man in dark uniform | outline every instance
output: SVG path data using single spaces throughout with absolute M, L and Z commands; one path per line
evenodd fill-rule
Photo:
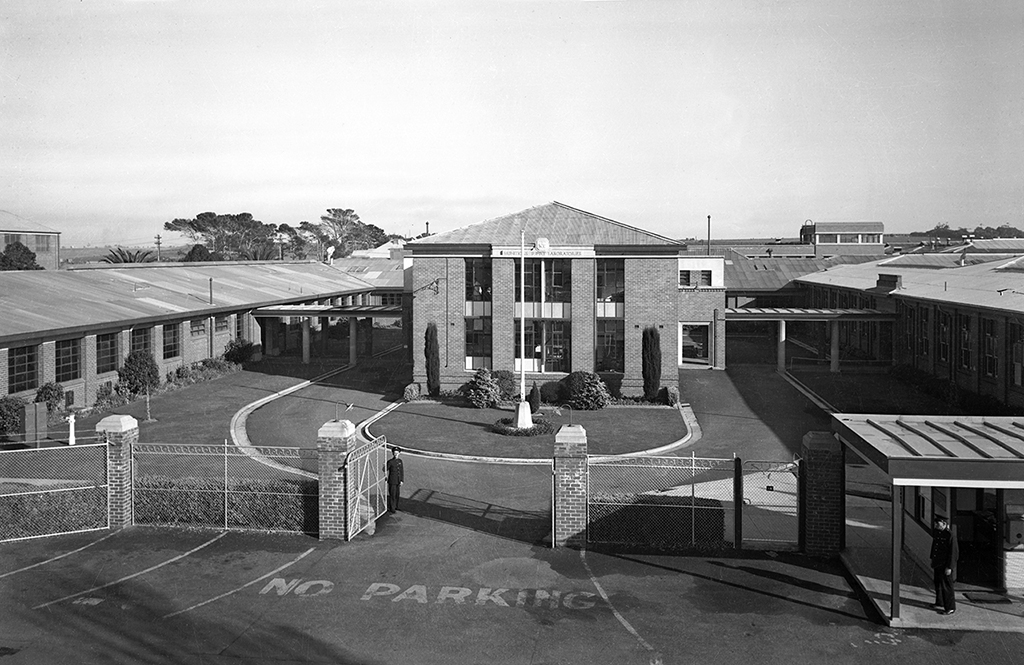
M 952 615 L 956 610 L 953 584 L 956 577 L 956 569 L 959 552 L 957 540 L 950 531 L 948 519 L 942 516 L 936 516 L 930 556 L 936 595 L 936 601 L 933 607 L 944 615 Z
M 400 495 L 400 488 L 404 481 L 404 471 L 403 462 L 400 458 L 401 449 L 395 446 L 392 450 L 393 456 L 386 463 L 385 469 L 387 473 L 388 491 L 388 511 L 395 514 L 398 510 Z

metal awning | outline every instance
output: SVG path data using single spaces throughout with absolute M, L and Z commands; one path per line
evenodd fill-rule
M 253 311 L 253 316 L 260 317 L 302 316 L 311 317 L 337 317 L 358 316 L 362 317 L 385 316 L 391 317 L 402 316 L 402 305 L 328 305 L 298 304 L 296 305 L 282 305 L 262 307 Z
M 844 443 L 888 476 L 894 485 L 961 487 L 1024 488 L 1024 418 L 1014 417 L 833 414 L 832 429 Z
M 776 321 L 780 320 L 791 321 L 820 321 L 843 320 L 870 321 L 891 321 L 896 319 L 895 313 L 873 309 L 827 308 L 726 308 L 724 312 L 726 320 L 759 321 Z

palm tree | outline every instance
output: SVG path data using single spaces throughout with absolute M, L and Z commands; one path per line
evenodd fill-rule
M 137 250 L 133 251 L 119 247 L 109 250 L 108 254 L 102 258 L 102 262 L 111 264 L 124 263 L 143 263 L 154 262 L 157 260 L 152 255 L 152 250 Z

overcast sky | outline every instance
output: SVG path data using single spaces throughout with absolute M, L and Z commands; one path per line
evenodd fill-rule
M 449 2 L 5 0 L 0 5 L 0 208 L 62 231 L 64 244 L 151 242 L 166 221 L 205 212 L 249 212 L 266 223 L 317 221 L 326 208 L 349 208 L 389 233 L 441 232 L 554 200 L 674 238 L 704 237 L 709 213 L 716 238 L 796 236 L 803 221 L 879 220 L 893 233 L 927 229 L 942 221 L 954 226 L 1024 224 L 1024 3 L 952 0 L 569 2 Z

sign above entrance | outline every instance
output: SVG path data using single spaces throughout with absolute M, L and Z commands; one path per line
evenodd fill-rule
M 535 242 L 525 247 L 525 258 L 545 258 L 549 257 L 558 258 L 592 258 L 596 256 L 594 247 L 564 246 L 551 246 L 547 238 L 538 238 Z M 519 246 L 496 246 L 492 247 L 491 256 L 497 258 L 520 257 L 524 255 Z

